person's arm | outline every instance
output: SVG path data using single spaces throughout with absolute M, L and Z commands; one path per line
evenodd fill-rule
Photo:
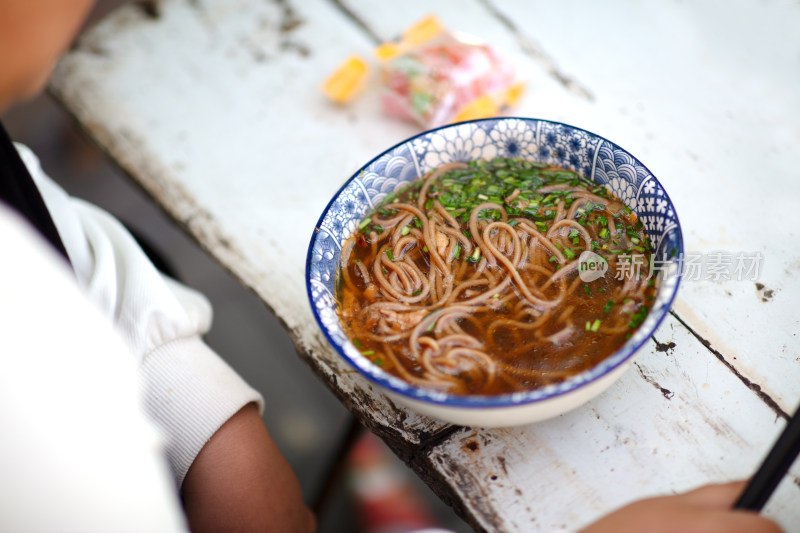
M 315 530 L 315 519 L 303 502 L 299 484 L 294 474 L 269 435 L 254 404 L 249 404 L 224 424 L 203 448 L 192 465 L 183 483 L 182 494 L 190 528 L 193 533 L 278 531 L 285 532 L 310 532 Z
M 583 533 L 781 533 L 781 528 L 772 521 L 753 512 L 737 510 L 732 510 L 732 506 L 745 487 L 745 482 L 734 482 L 723 484 L 705 486 L 682 494 L 639 500 L 607 515 L 580 532 Z

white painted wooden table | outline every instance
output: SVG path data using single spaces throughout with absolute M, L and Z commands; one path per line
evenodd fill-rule
M 285 324 L 305 360 L 343 402 L 477 528 L 492 531 L 548 531 L 558 526 L 577 529 L 613 508 L 638 498 L 751 475 L 800 400 L 800 258 L 797 213 L 800 200 L 800 4 L 788 1 L 742 2 L 569 2 L 474 0 L 389 2 L 304 0 L 164 0 L 127 4 L 85 34 L 56 70 L 51 89 L 97 141 L 208 251 L 262 298 Z M 382 117 L 373 90 L 345 109 L 333 106 L 318 92 L 322 79 L 349 53 L 368 57 L 377 41 L 390 38 L 432 9 L 451 27 L 483 37 L 517 57 L 529 77 L 529 90 L 516 114 L 573 123 L 611 139 L 638 156 L 662 182 L 677 206 L 688 252 L 762 253 L 758 280 L 716 282 L 705 277 L 685 281 L 673 311 L 620 382 L 591 403 L 557 419 L 524 427 L 491 430 L 455 427 L 417 416 L 391 403 L 347 367 L 326 344 L 311 315 L 304 288 L 304 261 L 313 226 L 332 193 L 365 161 L 418 129 Z M 800 531 L 800 465 L 796 465 L 764 511 L 790 531 Z

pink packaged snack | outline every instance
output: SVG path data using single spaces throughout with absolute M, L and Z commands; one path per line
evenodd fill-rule
M 437 127 L 451 122 L 496 115 L 500 110 L 515 103 L 524 90 L 524 85 L 518 81 L 513 63 L 492 47 L 475 39 L 445 31 L 435 17 L 428 17 L 407 31 L 400 42 L 387 43 L 376 50 L 377 57 L 382 61 L 381 78 L 383 83 L 382 106 L 388 115 L 416 122 L 425 128 Z
M 426 129 L 457 121 L 495 116 L 502 110 L 515 104 L 524 91 L 524 82 L 518 81 L 513 63 L 497 50 L 489 45 L 469 36 L 448 32 L 435 16 L 428 16 L 406 30 L 400 39 L 385 43 L 376 48 L 375 55 L 380 63 L 382 109 L 390 116 L 415 122 Z M 344 104 L 353 99 L 365 86 L 370 73 L 369 63 L 357 56 L 350 56 L 323 83 L 322 90 L 334 103 Z

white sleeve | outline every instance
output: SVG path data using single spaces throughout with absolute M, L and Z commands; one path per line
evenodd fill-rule
M 113 321 L 138 364 L 146 410 L 165 434 L 168 459 L 180 485 L 198 452 L 223 423 L 249 402 L 256 402 L 263 411 L 263 398 L 201 340 L 201 335 L 209 331 L 212 314 L 210 304 L 204 296 L 170 279 L 158 272 L 130 234 L 114 217 L 93 205 L 70 197 L 43 172 L 36 157 L 25 146 L 17 145 L 18 150 L 39 189 L 61 237 L 81 287 L 105 316 Z
M 163 451 L 161 437 L 142 411 L 135 363 L 108 321 L 85 300 L 63 262 L 26 223 L 0 204 L 0 246 L 3 251 L 0 267 L 0 451 L 0 531 L 31 532 L 54 531 L 100 533 L 109 532 L 167 532 L 188 531 Z

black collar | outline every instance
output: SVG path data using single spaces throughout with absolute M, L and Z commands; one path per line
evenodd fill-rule
M 0 201 L 4 202 L 17 211 L 32 224 L 47 241 L 69 262 L 67 253 L 55 225 L 31 176 L 4 128 L 0 123 Z

